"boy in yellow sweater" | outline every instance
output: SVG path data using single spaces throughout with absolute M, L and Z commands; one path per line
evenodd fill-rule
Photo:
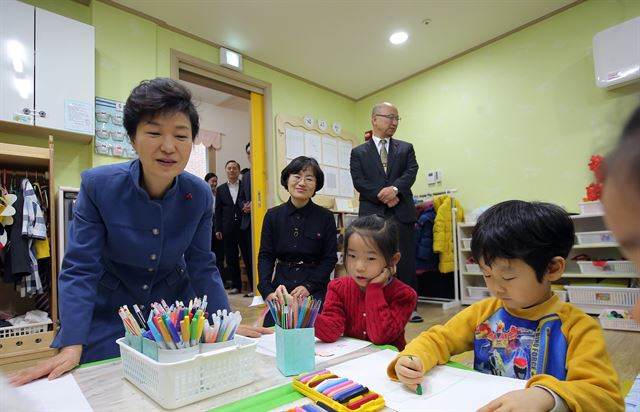
M 527 380 L 526 389 L 509 392 L 482 407 L 481 412 L 522 410 L 533 411 L 622 411 L 624 407 L 617 375 L 612 365 L 601 329 L 595 320 L 570 303 L 561 302 L 551 289 L 551 283 L 561 278 L 565 268 L 565 260 L 574 243 L 574 228 L 571 220 L 564 210 L 553 204 L 513 200 L 497 204 L 481 214 L 472 236 L 472 253 L 480 264 L 487 287 L 495 297 L 478 302 L 460 312 L 443 325 L 437 325 L 415 338 L 386 369 L 390 377 L 401 381 L 414 391 L 422 381 L 425 373 L 436 365 L 446 363 L 452 355 L 474 349 L 474 369 L 485 373 Z

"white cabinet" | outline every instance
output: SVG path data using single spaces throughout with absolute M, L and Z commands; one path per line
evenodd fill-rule
M 95 50 L 94 27 L 14 0 L 1 0 L 0 5 L 0 88 L 0 121 L 87 135 L 94 135 L 95 75 Z
M 576 242 L 569 255 L 565 272 L 557 283 L 565 287 L 564 291 L 560 290 L 559 294 L 590 314 L 600 314 L 603 309 L 629 309 L 640 295 L 639 283 L 640 276 L 632 262 L 624 260 L 622 253 L 612 234 L 606 227 L 603 214 L 572 215 L 576 237 Z M 475 223 L 460 223 L 458 227 L 460 275 L 460 281 L 463 304 L 471 304 L 490 295 L 478 266 L 467 261 L 471 255 L 470 244 Z M 588 258 L 592 261 L 601 262 L 594 264 L 572 259 L 576 257 Z

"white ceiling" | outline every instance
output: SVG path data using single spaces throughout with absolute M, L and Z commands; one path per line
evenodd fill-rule
M 505 34 L 571 4 L 577 3 L 582 0 L 270 0 L 113 0 L 119 4 L 164 22 L 168 25 L 234 50 L 254 59 L 322 86 L 356 100 Z M 409 40 L 404 45 L 394 46 L 388 42 L 389 34 L 402 29 L 409 33 Z
M 220 91 L 193 83 L 180 80 L 180 82 L 190 89 L 193 99 L 197 104 L 202 103 L 206 103 L 214 106 L 221 107 L 238 111 L 246 112 L 250 112 L 250 101 L 247 99 L 239 97 Z

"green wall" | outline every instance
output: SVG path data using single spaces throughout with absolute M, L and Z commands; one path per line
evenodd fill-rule
M 414 143 L 421 168 L 414 189 L 416 194 L 451 188 L 459 189 L 458 196 L 467 210 L 511 198 L 553 201 L 575 211 L 592 176 L 587 166 L 591 153 L 607 153 L 625 118 L 638 102 L 640 83 L 612 90 L 602 90 L 595 87 L 591 41 L 596 32 L 640 15 L 640 2 L 633 0 L 589 0 L 559 14 L 441 66 L 425 72 L 356 103 L 350 100 L 246 59 L 243 73 L 272 84 L 272 114 L 309 115 L 342 123 L 344 130 L 360 135 L 370 128 L 370 109 L 375 102 L 387 100 L 397 105 L 403 118 L 396 136 Z M 152 22 L 96 0 L 87 7 L 72 0 L 28 0 L 30 4 L 94 25 L 96 29 L 96 96 L 125 101 L 130 89 L 143 79 L 169 75 L 170 48 L 213 63 L 218 63 L 217 48 L 163 28 Z M 57 140 L 56 146 L 56 184 L 78 186 L 80 170 L 120 160 L 94 154 L 92 146 Z M 0 132 L 0 141 L 44 146 L 45 141 Z M 426 187 L 426 171 L 441 169 L 444 177 L 441 185 Z M 276 168 L 270 164 L 268 174 L 278 176 Z M 273 130 L 267 130 L 268 137 L 273 138 Z
M 419 194 L 457 187 L 458 196 L 466 210 L 512 198 L 549 201 L 564 205 L 569 211 L 576 211 L 593 176 L 586 166 L 592 153 L 605 154 L 611 147 L 626 117 L 639 102 L 640 83 L 613 90 L 602 90 L 595 86 L 591 39 L 599 31 L 640 15 L 640 2 L 633 0 L 590 0 L 448 63 L 421 74 L 360 101 L 356 105 L 357 127 L 358 132 L 370 129 L 370 110 L 377 101 L 390 101 L 398 106 L 402 120 L 395 137 L 414 143 L 420 168 L 413 193 Z M 433 169 L 443 170 L 443 181 L 440 185 L 426 186 L 426 172 Z

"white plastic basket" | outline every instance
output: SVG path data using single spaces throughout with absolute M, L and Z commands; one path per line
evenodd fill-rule
M 602 205 L 603 204 L 599 201 L 592 201 L 588 202 L 579 202 L 580 209 L 580 213 L 583 214 L 602 214 L 604 213 Z
M 476 263 L 467 263 L 466 265 L 465 263 L 466 271 L 468 272 L 479 273 L 481 272 L 480 265 Z
M 486 287 L 467 286 L 466 288 L 470 298 L 484 298 L 491 297 L 491 294 L 488 288 Z
M 48 326 L 53 322 L 49 321 L 47 322 L 35 323 L 27 325 L 17 326 L 13 326 L 0 328 L 0 339 L 27 335 L 46 332 L 48 330 Z
M 630 331 L 640 331 L 640 323 L 633 319 L 628 318 L 624 319 L 618 318 L 609 318 L 608 316 L 613 309 L 604 309 L 599 316 L 599 321 L 603 329 L 623 330 Z M 615 311 L 619 313 L 621 311 L 617 310 Z
M 472 239 L 470 238 L 462 238 L 461 240 L 462 244 L 462 248 L 465 249 L 470 249 L 471 247 L 471 243 Z
M 170 363 L 163 363 L 157 362 L 132 348 L 121 338 L 116 341 L 120 348 L 124 377 L 164 408 L 173 409 L 210 397 L 253 382 L 255 375 L 255 357 L 256 341 L 240 336 L 236 336 L 237 345 L 210 352 L 199 354 L 188 360 Z
M 589 286 L 565 286 L 569 295 L 569 302 L 577 304 L 600 305 L 611 306 L 632 306 L 640 296 L 640 288 L 609 287 Z
M 603 266 L 598 266 L 594 265 L 592 261 L 577 261 L 580 268 L 580 272 L 585 274 L 602 273 L 619 274 L 636 273 L 637 269 L 635 264 L 631 261 L 606 261 L 606 264 Z
M 559 296 L 560 301 L 566 302 L 567 300 L 568 302 L 568 293 L 566 290 L 562 290 L 552 289 L 553 293 L 554 293 Z
M 592 244 L 611 243 L 615 243 L 616 239 L 611 231 L 595 231 L 591 232 L 576 232 L 577 244 Z

